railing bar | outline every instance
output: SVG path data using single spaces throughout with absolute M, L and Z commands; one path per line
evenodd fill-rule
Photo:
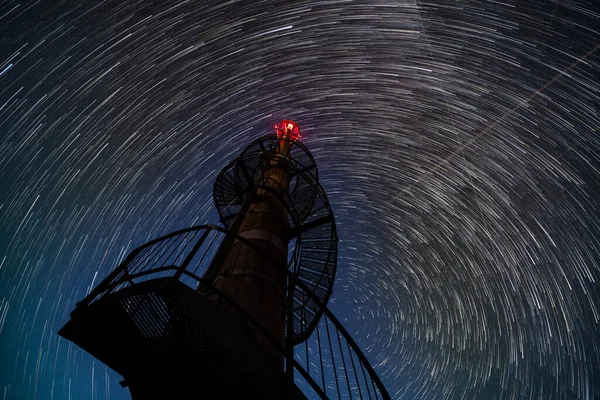
M 314 320 L 317 316 L 319 314 L 308 307 L 308 301 L 311 300 L 310 297 L 307 296 L 305 300 L 301 302 L 299 298 L 295 296 L 295 298 L 300 305 L 300 307 L 295 310 L 299 309 L 309 311 L 309 314 L 311 314 L 313 318 L 311 319 Z M 313 323 L 311 321 L 311 324 L 307 324 L 307 326 L 309 326 Z M 303 290 L 301 293 L 305 292 Z
M 328 341 L 330 350 L 335 379 L 338 398 L 340 400 L 341 400 L 340 393 L 339 384 L 338 380 L 336 364 L 335 365 L 333 346 L 332 347 L 330 333 L 328 326 L 328 318 L 325 318 L 325 322 Z
M 351 398 L 351 392 L 350 381 L 348 375 L 348 371 L 346 365 L 340 338 L 339 330 L 336 329 L 336 331 L 338 342 L 339 347 L 342 358 L 343 366 L 347 384 L 349 397 Z M 327 319 L 327 316 L 324 317 Z
M 304 267 L 302 267 L 302 270 L 298 271 L 298 277 L 303 279 L 303 282 L 308 285 L 312 285 L 313 284 L 311 278 L 317 279 L 318 276 L 319 281 L 319 287 L 323 289 L 327 289 L 327 286 L 324 286 L 320 284 L 321 279 L 325 275 L 327 275 L 327 271 L 321 271 Z M 316 276 L 313 277 L 301 275 L 299 275 L 303 273 L 308 273 Z
M 317 343 L 319 351 L 319 355 L 321 368 L 321 374 L 323 389 L 323 391 L 326 395 L 325 377 L 323 363 L 322 351 L 321 347 L 320 334 L 318 325 L 318 323 L 316 327 L 317 335 Z
M 178 247 L 182 247 L 178 254 L 174 260 L 174 262 L 179 263 L 179 262 L 183 263 L 186 258 L 184 255 L 183 260 L 179 261 L 179 258 L 187 251 L 186 249 L 191 246 L 191 249 L 190 249 L 188 254 L 192 253 L 196 253 L 198 249 L 197 248 L 195 252 L 193 250 L 195 246 L 194 242 L 197 236 L 198 232 L 199 231 L 195 231 L 189 241 L 184 245 L 183 246 L 183 240 L 181 241 L 182 245 Z M 186 235 L 184 240 L 187 240 L 187 237 L 188 233 L 184 234 Z
M 165 242 L 169 240 L 167 239 L 164 241 L 158 242 L 150 246 L 140 249 L 140 253 L 133 259 L 131 264 L 131 268 L 126 269 L 133 272 L 143 268 L 143 266 L 147 261 L 153 257 L 155 253 L 160 251 L 165 245 Z M 132 265 L 135 264 L 135 266 Z
M 170 254 L 166 255 L 163 262 L 166 262 L 170 264 L 177 265 L 179 258 L 193 240 L 193 236 L 188 242 L 188 235 L 191 233 L 186 233 L 181 237 L 177 238 L 172 245 Z
M 303 311 L 305 310 L 301 309 L 294 308 L 293 311 L 295 317 L 299 317 L 298 318 L 302 323 L 302 327 L 306 327 L 308 325 L 302 320 L 304 320 L 304 316 L 298 310 Z
M 375 394 L 375 399 L 376 399 L 380 398 L 378 397 L 378 393 L 377 388 L 374 381 L 371 378 L 371 383 L 373 388 L 374 396 Z
M 360 361 L 363 362 L 364 366 L 367 370 L 371 379 L 373 380 L 380 392 L 383 399 L 387 400 L 391 400 L 391 398 L 367 359 L 362 352 L 358 346 L 344 327 L 337 319 L 330 310 L 325 307 L 321 309 L 325 315 L 330 318 L 330 319 L 338 328 L 347 341 L 348 346 L 351 345 Z M 318 305 L 322 305 L 321 301 L 317 299 L 312 300 Z M 302 287 L 302 283 L 298 282 L 298 286 Z
M 305 246 L 304 248 L 303 246 L 303 251 L 307 252 L 311 252 L 319 254 L 328 254 L 332 251 L 331 250 L 330 248 L 323 248 L 311 247 Z M 309 243 L 311 242 L 305 241 L 303 239 L 303 243 L 307 242 Z M 328 240 L 329 243 L 333 242 L 331 241 L 333 240 Z
M 347 342 L 348 351 L 349 351 L 350 358 L 352 365 L 352 367 L 357 384 L 358 390 L 359 395 L 361 399 L 362 400 L 362 391 L 360 387 L 360 384 L 357 373 L 356 372 L 356 368 L 354 363 L 354 359 L 352 355 L 352 350 L 351 350 L 349 342 Z
M 160 272 L 171 270 L 177 271 L 179 267 L 173 266 L 165 266 L 161 267 L 155 268 L 151 270 L 142 271 L 132 275 L 130 275 L 130 278 L 133 279 L 143 276 Z
M 186 232 L 214 227 L 218 230 L 222 231 L 224 230 L 212 225 L 198 225 L 195 226 L 176 231 L 152 240 L 136 248 L 112 271 L 108 275 L 100 284 L 90 291 L 90 292 L 84 299 L 77 303 L 75 312 L 79 309 L 88 305 L 93 301 L 97 301 L 107 293 L 123 282 L 115 283 L 116 281 L 120 281 L 122 277 L 118 277 L 126 271 L 128 266 L 135 265 L 137 258 L 150 248 L 153 247 L 152 252 L 157 250 L 161 246 L 155 247 L 155 245 L 166 241 L 171 238 Z M 148 257 L 147 255 L 143 255 L 142 258 Z
M 299 371 L 302 376 L 303 376 L 313 389 L 319 396 L 321 399 L 328 400 L 327 396 L 319 386 L 310 375 L 308 375 L 304 369 L 303 369 L 294 359 L 293 364 L 298 372 Z
M 221 222 L 226 225 L 227 222 L 232 219 L 236 216 L 236 213 L 228 213 L 230 214 L 226 216 L 222 218 L 221 217 Z M 230 211 L 230 207 L 228 205 L 224 207 L 227 207 L 228 212 Z
M 156 258 L 154 262 L 150 268 L 147 269 L 150 270 L 154 269 L 155 265 L 161 260 L 165 252 L 168 251 L 168 250 L 171 245 L 170 242 L 167 247 L 167 243 L 171 241 L 174 238 L 168 238 L 170 239 L 166 240 L 162 247 L 165 248 L 161 250 L 159 255 Z
M 154 263 L 152 265 L 149 269 L 153 269 L 163 258 L 164 256 L 169 250 L 177 240 L 180 236 L 176 236 L 166 240 L 163 247 L 161 249 L 159 253 L 159 254 L 154 255 L 155 259 Z
M 180 235 L 189 232 L 193 231 L 216 228 L 217 230 L 226 231 L 226 230 L 217 226 L 206 224 L 204 225 L 198 225 L 183 229 L 164 235 L 145 244 L 139 247 L 140 249 L 144 247 L 148 247 L 155 244 L 160 242 Z
M 369 399 L 373 398 L 371 396 L 371 395 L 369 387 L 369 383 L 367 380 L 364 370 L 363 364 L 361 363 L 360 363 L 362 374 L 364 379 L 368 394 L 369 394 Z M 375 395 L 377 399 L 376 392 L 375 394 Z M 373 382 L 372 379 L 371 382 Z
M 311 270 L 307 268 L 303 267 L 303 269 L 298 272 L 298 277 L 301 278 L 306 285 L 314 286 L 326 292 L 329 291 L 329 287 L 327 284 L 333 279 L 329 275 L 329 271 L 325 270 L 318 272 L 312 272 L 317 270 Z M 308 270 L 308 272 L 318 276 L 318 279 L 316 282 L 310 280 L 310 278 L 300 274 Z M 328 281 L 323 284 L 323 277 Z M 317 279 L 315 276 L 314 279 Z
M 206 280 L 197 276 L 186 270 L 181 271 L 179 267 L 175 266 L 166 266 L 164 267 L 159 267 L 152 270 L 142 271 L 131 276 L 132 279 L 151 274 L 159 272 L 167 271 L 169 270 L 180 271 L 184 274 L 190 277 L 203 282 L 207 282 Z M 113 282 L 115 286 L 122 283 L 125 283 L 126 281 Z M 221 291 L 214 289 L 216 293 L 221 295 Z
M 306 360 L 307 370 L 306 370 L 309 376 L 310 376 L 310 368 L 309 355 L 308 344 L 308 340 L 306 340 L 304 341 L 305 345 L 305 352 Z
M 172 249 L 170 253 L 165 257 L 163 262 L 170 264 L 169 261 L 171 257 L 179 248 L 183 246 L 182 250 L 179 251 L 180 253 L 185 250 L 189 244 L 190 243 L 186 243 L 189 232 L 186 232 L 183 237 L 183 239 L 177 238 L 179 240 L 172 244 Z M 174 261 L 176 261 L 179 256 L 179 254 L 176 256 Z M 173 262 L 173 265 L 175 265 L 175 262 Z
M 219 235 L 215 233 L 210 243 L 207 247 L 197 265 L 192 273 L 193 274 L 195 275 L 197 270 L 200 266 L 202 263 L 202 262 L 212 246 L 214 242 L 217 238 Z
M 334 241 L 334 239 L 330 236 L 318 236 L 320 237 L 316 237 L 302 238 L 302 241 L 310 244 L 311 243 L 329 243 Z
M 301 254 L 299 262 L 302 267 L 316 271 L 319 271 L 319 269 L 315 269 L 310 267 L 305 265 L 307 264 L 303 264 L 303 261 L 307 261 L 314 264 L 318 264 L 320 266 L 326 267 L 332 264 L 332 263 L 329 256 L 324 260 L 310 257 L 305 254 Z
M 332 215 L 331 210 L 331 209 L 327 203 L 323 202 L 321 207 L 317 208 L 313 208 L 311 211 L 313 215 L 318 215 L 318 212 L 324 209 L 327 209 L 328 213 L 327 217 L 330 215 Z M 322 217 L 320 218 L 324 218 L 326 217 Z M 333 220 L 332 218 L 332 222 L 334 222 Z M 313 220 L 315 221 L 319 220 L 317 219 L 318 220 Z
M 308 285 L 312 285 L 314 289 L 315 288 L 320 289 L 326 291 L 328 290 L 328 287 L 324 286 L 320 284 L 320 280 L 322 279 L 322 274 L 318 283 L 317 281 L 316 284 L 313 285 L 314 281 L 312 281 L 308 278 L 301 275 L 298 275 L 298 279 L 299 279 Z
M 225 173 L 223 174 L 219 174 L 219 177 L 216 182 L 219 182 L 220 185 L 223 190 L 220 194 L 224 195 L 227 194 L 227 189 L 229 189 L 234 188 L 235 190 L 235 180 L 232 176 L 232 174 Z M 234 168 L 235 168 L 233 165 L 232 168 L 228 170 L 231 171 L 235 174 Z M 224 172 L 225 170 L 228 167 L 225 167 Z
M 313 310 L 308 306 L 308 302 L 312 300 L 315 305 L 319 306 L 320 304 L 314 301 L 313 294 L 307 289 L 309 287 L 300 280 L 296 281 L 304 286 L 299 285 L 302 289 L 302 291 L 297 292 L 301 294 L 305 297 L 302 301 L 297 302 L 302 305 L 300 308 L 309 310 L 311 314 L 315 317 L 319 316 L 320 314 L 319 310 Z M 301 300 L 297 295 L 294 299 Z
M 135 258 L 131 260 L 124 266 L 125 268 L 125 272 L 129 273 L 127 272 L 130 270 L 134 270 L 141 261 L 141 259 L 148 257 L 146 256 L 148 255 L 144 253 L 149 253 L 150 248 L 144 248 L 137 254 Z
M 167 258 L 169 261 L 173 255 L 174 256 L 173 261 L 174 264 L 178 263 L 181 256 L 187 252 L 191 252 L 193 250 L 187 250 L 190 246 L 194 247 L 195 239 L 197 235 L 198 231 L 188 232 L 184 234 L 183 238 L 178 238 L 178 243 L 174 247 L 173 251 Z M 188 240 L 188 237 L 190 234 L 192 235 Z M 175 255 L 173 254 L 178 253 Z
M 175 280 L 179 280 L 184 271 L 186 270 L 189 264 L 195 256 L 199 249 L 201 248 L 210 232 L 211 232 L 211 228 L 206 228 L 198 240 L 193 244 L 195 236 L 190 240 L 186 247 L 192 244 L 192 248 L 189 251 L 187 255 L 181 263 L 181 265 L 177 266 L 178 269 L 174 276 Z
M 290 177 L 292 177 L 298 175 L 303 174 L 311 169 L 313 169 L 317 167 L 315 165 L 311 165 L 307 167 L 303 166 L 303 165 L 298 163 L 298 166 L 295 167 L 299 169 L 294 169 L 292 173 L 290 173 Z M 297 167 L 300 166 L 301 166 L 301 168 Z
M 328 213 L 328 215 L 321 217 L 297 226 L 291 229 L 289 233 L 289 238 L 297 237 L 301 237 L 304 233 L 327 223 L 331 223 L 333 221 L 333 217 L 331 213 Z
M 166 245 L 166 243 L 172 238 L 169 238 L 164 241 L 156 244 L 160 244 L 157 246 L 147 247 L 140 252 L 141 253 L 147 250 L 151 250 L 148 253 L 143 255 L 139 254 L 140 257 L 136 256 L 137 257 L 133 260 L 136 264 L 135 267 L 130 268 L 132 269 L 127 268 L 127 272 L 135 272 L 139 270 L 143 270 L 145 264 L 149 262 L 154 257 L 156 253 L 160 252 Z

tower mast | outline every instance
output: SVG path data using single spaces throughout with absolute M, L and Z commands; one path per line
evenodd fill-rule
M 250 398 L 254 399 L 355 398 L 390 398 L 365 356 L 345 329 L 326 306 L 332 292 L 337 263 L 337 236 L 334 217 L 326 195 L 321 186 L 314 158 L 300 139 L 300 130 L 294 121 L 285 120 L 276 126 L 276 133 L 256 139 L 219 173 L 213 188 L 213 198 L 222 225 L 202 225 L 176 231 L 151 241 L 135 249 L 78 304 L 59 334 L 85 350 L 123 376 L 122 386 L 129 387 L 134 400 L 165 398 Z

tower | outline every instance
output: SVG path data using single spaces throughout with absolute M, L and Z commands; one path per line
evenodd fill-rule
M 235 160 L 224 167 L 214 183 L 213 198 L 222 224 L 197 226 L 170 233 L 137 248 L 78 304 L 59 334 L 87 351 L 123 376 L 122 385 L 129 387 L 134 400 L 161 398 L 252 398 L 268 399 L 311 398 L 390 398 L 374 370 L 349 334 L 326 306 L 333 289 L 337 260 L 337 236 L 334 217 L 326 195 L 319 183 L 318 171 L 313 156 L 301 141 L 299 126 L 286 119 L 276 126 L 275 134 L 255 139 Z

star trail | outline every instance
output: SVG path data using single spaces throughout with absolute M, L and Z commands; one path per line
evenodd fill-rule
M 401 399 L 600 399 L 600 49 L 600 8 L 597 1 L 229 1 L 9 1 L 0 2 L 0 399 L 130 399 L 129 391 L 118 386 L 119 375 L 56 334 L 78 302 L 136 246 L 173 230 L 218 220 L 212 204 L 212 184 L 219 170 L 257 136 L 272 132 L 273 124 L 287 118 L 297 122 L 318 165 L 320 179 L 333 207 L 340 238 L 338 273 L 331 306 L 366 353 L 393 398 Z

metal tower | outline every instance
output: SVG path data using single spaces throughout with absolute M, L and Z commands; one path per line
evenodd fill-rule
M 320 184 L 314 158 L 300 140 L 300 130 L 294 122 L 286 120 L 276 126 L 276 134 L 258 138 L 220 172 L 214 184 L 213 197 L 223 226 L 207 225 L 192 227 L 163 236 L 137 248 L 78 304 L 59 334 L 87 351 L 123 376 L 122 386 L 130 388 L 133 399 L 180 398 L 256 398 L 264 399 L 315 398 L 390 398 L 366 358 L 341 324 L 326 307 L 335 279 L 338 241 L 334 218 L 327 198 Z

